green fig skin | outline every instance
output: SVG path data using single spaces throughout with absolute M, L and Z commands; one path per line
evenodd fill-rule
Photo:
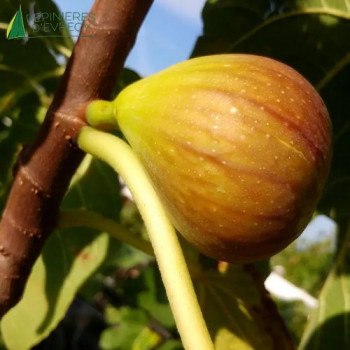
M 177 230 L 203 253 L 216 259 L 236 263 L 245 263 L 265 259 L 282 250 L 298 236 L 309 222 L 323 188 L 329 171 L 331 158 L 331 123 L 324 103 L 309 82 L 293 69 L 277 61 L 264 57 L 240 54 L 230 54 L 201 57 L 186 61 L 130 85 L 115 100 L 114 111 L 119 127 L 145 167 Z

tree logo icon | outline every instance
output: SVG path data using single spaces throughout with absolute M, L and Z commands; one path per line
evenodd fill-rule
M 11 40 L 12 39 L 17 39 L 21 38 L 28 37 L 24 27 L 21 6 L 20 6 L 18 11 L 17 11 L 7 27 L 7 31 L 6 35 L 7 39 Z

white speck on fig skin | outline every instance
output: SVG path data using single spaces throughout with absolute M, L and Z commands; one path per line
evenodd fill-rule
M 238 111 L 238 109 L 234 106 L 233 105 L 230 109 L 230 113 L 232 114 L 236 114 Z
M 225 195 L 226 191 L 225 188 L 224 188 L 220 186 L 217 187 L 217 192 L 222 193 L 224 193 Z

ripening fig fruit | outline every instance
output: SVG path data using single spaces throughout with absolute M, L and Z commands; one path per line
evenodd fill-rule
M 177 230 L 203 253 L 214 258 L 231 262 L 249 262 L 267 258 L 284 248 L 300 234 L 310 219 L 319 198 L 329 170 L 331 155 L 331 125 L 325 105 L 313 87 L 297 72 L 284 64 L 268 58 L 250 55 L 235 54 L 200 57 L 181 63 L 129 86 L 115 100 L 114 111 L 120 128 L 146 168 Z

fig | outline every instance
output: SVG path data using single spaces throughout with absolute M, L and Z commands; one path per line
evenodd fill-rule
M 114 103 L 114 115 L 121 130 L 145 167 L 176 229 L 201 252 L 216 259 L 236 263 L 245 263 L 265 259 L 282 250 L 300 234 L 308 223 L 323 189 L 329 171 L 331 158 L 331 124 L 327 110 L 321 98 L 309 82 L 291 67 L 269 58 L 242 54 L 227 54 L 196 58 L 175 65 L 159 73 L 132 84 L 119 94 Z

